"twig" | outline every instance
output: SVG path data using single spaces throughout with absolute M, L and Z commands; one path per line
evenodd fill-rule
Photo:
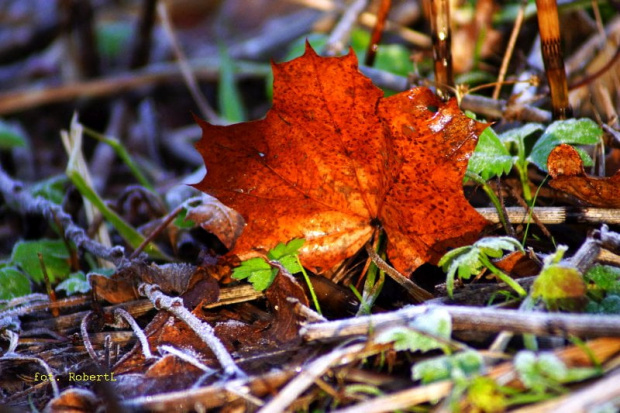
M 165 3 L 159 3 L 157 7 L 158 13 L 165 31 L 171 44 L 177 60 L 180 69 L 187 86 L 194 100 L 198 106 L 203 117 L 212 123 L 219 124 L 221 121 L 216 112 L 212 109 L 207 100 L 200 90 L 195 76 L 189 64 L 185 55 L 178 42 L 171 22 L 168 16 L 167 8 Z
M 527 1 L 522 1 L 509 39 L 499 72 L 496 85 L 492 95 L 492 99 L 498 99 L 501 91 L 502 84 L 505 78 L 509 63 L 513 53 L 517 38 L 521 28 L 524 18 Z
M 178 297 L 173 298 L 166 295 L 159 291 L 157 285 L 142 283 L 138 288 L 140 294 L 147 296 L 156 308 L 168 311 L 187 324 L 197 335 L 201 339 L 206 343 L 213 352 L 223 368 L 225 375 L 236 377 L 247 377 L 245 373 L 236 365 L 230 354 L 223 345 L 221 341 L 215 336 L 213 328 L 208 324 L 203 322 L 185 308 L 182 299 Z
M 55 204 L 39 196 L 35 198 L 28 191 L 23 188 L 23 184 L 13 180 L 6 174 L 4 170 L 0 167 L 0 191 L 7 205 L 17 211 L 41 215 L 51 223 L 58 221 L 64 229 L 65 237 L 73 242 L 77 248 L 82 248 L 96 256 L 112 262 L 117 266 L 124 262 L 124 249 L 119 246 L 109 248 L 89 238 L 84 230 L 73 223 L 71 216 L 64 212 L 61 206 Z
M 276 413 L 283 412 L 309 387 L 313 384 L 316 379 L 325 373 L 325 371 L 344 357 L 350 354 L 358 353 L 364 349 L 365 344 L 355 344 L 343 348 L 337 349 L 315 360 L 307 366 L 302 369 L 295 378 L 289 383 L 267 404 L 258 412 L 261 413 Z
M 409 295 L 417 302 L 424 302 L 435 297 L 432 294 L 420 287 L 412 281 L 401 274 L 386 262 L 377 254 L 369 243 L 366 243 L 365 249 L 370 258 L 379 269 L 383 271 L 406 290 Z
M 127 321 L 136 336 L 139 340 L 142 347 L 144 356 L 146 360 L 154 358 L 151 352 L 149 344 L 146 335 L 138 325 L 134 318 L 128 312 L 121 308 L 117 308 L 114 312 L 115 317 L 118 323 L 121 318 Z
M 28 361 L 37 363 L 41 365 L 44 369 L 47 375 L 47 380 L 43 380 L 44 382 L 46 381 L 50 383 L 53 391 L 54 397 L 59 397 L 60 393 L 58 385 L 57 380 L 52 371 L 52 370 L 45 360 L 35 357 L 26 357 L 19 355 L 15 353 L 6 354 L 0 358 L 0 360 L 11 360 Z
M 357 21 L 359 16 L 368 4 L 368 0 L 355 0 L 352 4 L 348 6 L 341 19 L 333 30 L 329 37 L 325 46 L 325 53 L 332 56 L 340 53 L 344 48 L 348 40 L 352 28 Z
M 428 3 L 430 11 L 431 28 L 433 43 L 433 50 L 434 70 L 436 86 L 436 92 L 442 99 L 447 100 L 454 85 L 453 69 L 452 64 L 450 14 L 450 3 L 446 0 L 430 0 Z
M 546 224 L 581 223 L 595 223 L 620 224 L 620 210 L 614 209 L 579 207 L 534 207 L 533 209 L 540 222 Z M 527 211 L 519 207 L 507 207 L 508 220 L 513 223 L 519 223 L 534 222 Z M 499 217 L 495 208 L 476 208 L 476 210 L 488 220 L 493 223 L 499 223 Z
M 158 346 L 158 350 L 162 356 L 165 351 L 189 363 L 203 371 L 208 374 L 214 374 L 215 370 L 207 366 L 201 362 L 195 357 L 172 346 L 168 345 L 162 345 Z
M 367 66 L 373 66 L 379 44 L 381 40 L 391 6 L 391 0 L 382 0 L 376 18 L 376 22 L 372 32 L 371 39 L 368 46 L 364 63 Z
M 439 400 L 447 395 L 453 387 L 453 383 L 448 380 L 442 381 L 423 386 L 418 386 L 381 397 L 346 408 L 334 411 L 334 413 L 356 413 L 360 412 L 369 413 L 373 413 L 397 411 L 427 402 Z
M 96 366 L 100 367 L 100 362 L 90 340 L 87 329 L 89 320 L 93 313 L 92 311 L 89 311 L 82 319 L 80 323 L 80 331 L 83 342 L 86 349 L 92 360 L 95 362 Z
M 133 69 L 146 65 L 149 60 L 150 51 L 152 42 L 151 35 L 155 20 L 155 13 L 157 0 L 142 0 L 142 8 L 138 25 L 137 30 L 138 35 L 132 49 L 129 67 Z
M 526 313 L 513 310 L 456 306 L 440 306 L 449 313 L 452 319 L 453 331 L 461 330 L 495 332 L 506 330 L 518 333 L 530 333 L 538 335 L 549 335 L 566 336 L 571 335 L 595 337 L 620 337 L 620 316 L 606 316 L 554 313 Z M 359 335 L 367 335 L 371 330 L 376 331 L 384 327 L 402 326 L 407 325 L 414 318 L 424 314 L 437 306 L 420 305 L 407 307 L 393 312 L 324 323 L 310 324 L 302 327 L 300 333 L 306 341 L 310 341 L 349 337 Z

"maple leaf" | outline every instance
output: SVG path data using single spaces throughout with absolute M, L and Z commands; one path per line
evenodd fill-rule
M 608 178 L 600 178 L 587 176 L 584 170 L 582 159 L 576 149 L 569 145 L 565 144 L 560 144 L 551 151 L 547 161 L 549 173 L 554 179 L 549 182 L 552 187 L 572 195 L 591 205 L 610 208 L 620 208 L 620 171 Z
M 383 227 L 388 235 L 387 253 L 394 268 L 407 274 L 426 262 L 436 263 L 448 249 L 473 242 L 487 222 L 466 200 L 462 191 L 462 179 L 479 135 L 487 125 L 467 118 L 453 100 L 445 104 L 427 88 L 415 88 L 387 98 L 372 82 L 358 71 L 357 59 L 352 51 L 344 57 L 320 58 L 307 43 L 305 55 L 286 63 L 272 64 L 275 79 L 273 106 L 264 119 L 228 126 L 217 126 L 198 119 L 204 135 L 197 145 L 208 169 L 206 178 L 195 186 L 242 214 L 247 224 L 231 253 L 242 253 L 255 248 L 267 250 L 281 242 L 300 237 L 307 241 L 298 254 L 304 266 L 319 273 L 329 269 L 357 251 L 377 228 Z

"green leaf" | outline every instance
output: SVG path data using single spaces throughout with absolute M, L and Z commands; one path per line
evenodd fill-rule
M 475 150 L 469 161 L 467 169 L 471 172 L 475 173 L 481 176 L 484 180 L 488 180 L 494 177 L 509 173 L 514 163 L 514 159 L 507 150 L 491 127 L 487 127 L 480 136 Z
M 517 240 L 510 237 L 486 237 L 479 240 L 472 245 L 458 248 L 448 252 L 440 259 L 438 264 L 447 274 L 447 278 L 446 282 L 449 295 L 451 296 L 454 288 L 454 277 L 458 272 L 458 277 L 462 279 L 468 279 L 473 275 L 478 274 L 485 266 L 484 262 L 488 257 L 497 258 L 502 256 L 502 250 L 511 251 L 519 250 L 523 251 L 522 247 Z
M 499 136 L 499 140 L 506 145 L 511 144 L 524 145 L 524 142 L 527 137 L 537 132 L 544 130 L 544 125 L 537 123 L 528 123 L 520 127 L 512 129 L 507 131 L 503 133 Z
M 110 21 L 99 24 L 96 29 L 96 35 L 97 47 L 102 56 L 112 59 L 119 57 L 127 48 L 132 39 L 131 38 L 133 33 L 132 24 L 130 21 Z
M 39 283 L 44 279 L 38 255 L 38 252 L 42 254 L 44 263 L 51 283 L 63 279 L 69 274 L 70 270 L 69 260 L 70 256 L 66 246 L 64 242 L 60 240 L 40 240 L 38 241 L 23 241 L 16 244 L 13 249 L 11 258 L 12 262 L 20 268 L 36 282 Z
M 2 120 L 0 120 L 0 150 L 5 149 L 10 149 L 16 147 L 26 147 L 26 139 L 21 132 L 17 126 L 12 125 L 12 124 Z
M 31 292 L 31 287 L 29 277 L 14 267 L 4 267 L 0 269 L 0 300 L 9 300 L 18 297 L 30 294 Z
M 484 365 L 483 359 L 479 352 L 472 350 L 467 350 L 453 355 L 441 356 L 419 362 L 414 365 L 412 369 L 412 378 L 415 380 L 421 380 L 424 385 L 432 382 L 449 379 L 456 376 L 461 377 L 467 377 L 481 373 Z
M 240 266 L 235 268 L 233 272 L 232 278 L 240 280 L 247 278 L 255 272 L 267 270 L 271 270 L 271 266 L 263 258 L 259 257 L 255 257 L 242 262 Z
M 235 75 L 236 69 L 233 60 L 231 59 L 225 46 L 220 43 L 219 48 L 220 66 L 218 96 L 218 100 L 220 111 L 224 119 L 232 123 L 238 123 L 246 120 L 245 110 L 239 90 L 236 82 Z
M 504 412 L 507 406 L 507 401 L 506 394 L 502 390 L 496 381 L 488 377 L 474 377 L 468 387 L 467 392 L 467 398 L 470 403 L 478 409 L 476 411 L 492 413 L 490 412 Z
M 551 385 L 560 383 L 564 381 L 568 375 L 568 369 L 562 361 L 558 357 L 551 353 L 545 353 L 537 354 L 528 350 L 518 352 L 514 360 L 514 365 L 520 380 L 526 387 L 540 393 L 545 392 Z
M 297 255 L 305 242 L 303 238 L 301 239 L 293 239 L 286 244 L 280 243 L 268 252 L 267 256 L 270 260 L 274 260 L 278 261 L 292 274 L 298 273 L 302 271 L 297 259 Z
M 56 291 L 65 291 L 67 295 L 72 295 L 78 293 L 85 293 L 91 290 L 91 286 L 83 272 L 79 271 L 80 272 L 73 273 L 66 279 L 56 286 Z
M 533 298 L 538 298 L 542 299 L 548 309 L 552 311 L 563 310 L 574 311 L 583 309 L 587 303 L 586 294 L 587 289 L 584 279 L 576 268 L 560 264 L 561 258 L 566 250 L 566 246 L 559 246 L 556 253 L 544 258 L 545 265 L 532 285 L 531 294 Z
M 547 159 L 550 153 L 554 148 L 562 143 L 576 145 L 593 145 L 600 142 L 602 135 L 602 130 L 595 122 L 590 119 L 585 118 L 583 119 L 573 119 L 556 121 L 549 125 L 543 134 L 538 140 L 534 146 L 528 160 L 533 163 L 543 171 L 547 172 Z M 592 160 L 587 153 L 580 148 L 574 148 L 579 152 L 585 166 L 592 166 Z
M 257 291 L 262 291 L 268 288 L 273 282 L 279 270 L 273 267 L 261 257 L 256 257 L 242 262 L 241 265 L 233 270 L 232 278 L 240 280 L 247 278 Z M 280 262 L 290 273 L 294 274 L 302 271 L 297 259 L 297 254 L 299 250 L 303 245 L 305 241 L 304 239 L 292 239 L 288 244 L 280 243 L 268 252 L 267 256 L 269 260 Z
M 50 177 L 50 178 L 37 182 L 31 186 L 29 190 L 33 196 L 40 196 L 56 204 L 60 205 L 64 198 L 66 192 L 65 187 L 68 181 L 67 176 L 63 174 Z
M 597 287 L 605 292 L 611 292 L 620 293 L 620 268 L 603 265 L 595 265 L 585 274 L 585 278 L 589 281 L 594 283 Z
M 445 346 L 442 342 L 435 339 L 434 337 L 442 338 L 448 340 L 451 335 L 452 325 L 449 313 L 443 309 L 432 309 L 421 317 L 417 317 L 406 327 L 401 326 L 390 328 L 380 333 L 375 340 L 379 343 L 386 343 L 393 342 L 395 351 L 402 351 L 407 350 L 412 352 L 419 351 L 425 352 L 431 350 L 444 348 Z

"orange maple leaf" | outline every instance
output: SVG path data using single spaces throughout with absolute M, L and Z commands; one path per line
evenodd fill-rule
M 454 100 L 445 104 L 427 88 L 415 88 L 387 98 L 372 82 L 358 71 L 357 59 L 351 50 L 346 57 L 320 58 L 308 44 L 304 55 L 287 63 L 273 64 L 274 80 L 274 105 L 263 120 L 227 126 L 217 126 L 198 120 L 204 135 L 197 145 L 208 169 L 207 176 L 195 187 L 214 196 L 243 215 L 247 225 L 231 253 L 242 253 L 255 248 L 269 249 L 279 243 L 295 238 L 306 238 L 300 254 L 303 265 L 319 274 L 352 255 L 371 238 L 372 232 L 383 226 L 388 235 L 387 252 L 393 266 L 405 275 L 426 262 L 435 263 L 448 249 L 473 242 L 487 222 L 466 200 L 462 191 L 462 181 L 469 157 L 474 149 L 479 135 L 487 125 L 465 117 Z

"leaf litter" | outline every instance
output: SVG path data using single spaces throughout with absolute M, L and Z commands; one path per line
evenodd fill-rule
M 415 405 L 498 411 L 520 403 L 516 393 L 531 401 L 562 394 L 570 383 L 603 374 L 612 365 L 620 347 L 616 338 L 594 338 L 617 335 L 613 317 L 584 317 L 576 315 L 473 308 L 418 306 L 414 318 L 393 310 L 408 301 L 397 291 L 373 307 L 374 316 L 345 319 L 338 329 L 328 332 L 329 323 L 308 308 L 308 289 L 291 274 L 296 271 L 293 252 L 282 251 L 287 240 L 310 241 L 301 261 L 309 268 L 322 273 L 356 252 L 380 227 L 386 230 L 389 243 L 384 258 L 406 275 L 427 261 L 436 264 L 448 249 L 470 248 L 487 223 L 479 219 L 462 194 L 461 179 L 483 125 L 464 118 L 453 103 L 443 104 L 422 87 L 388 99 L 359 78 L 352 54 L 338 59 L 346 67 L 317 71 L 309 82 L 323 90 L 338 91 L 341 86 L 320 81 L 322 72 L 332 71 L 351 79 L 341 97 L 360 106 L 359 116 L 379 138 L 379 148 L 347 132 L 351 124 L 345 115 L 337 122 L 326 122 L 312 87 L 304 87 L 292 63 L 277 64 L 275 108 L 263 121 L 252 122 L 243 131 L 272 133 L 264 124 L 269 118 L 302 125 L 322 122 L 319 128 L 300 128 L 321 139 L 311 141 L 315 152 L 334 152 L 336 157 L 316 158 L 308 148 L 295 147 L 280 136 L 254 142 L 239 138 L 249 156 L 226 165 L 211 162 L 203 152 L 210 175 L 230 173 L 230 166 L 255 178 L 248 186 L 222 184 L 208 191 L 221 194 L 233 187 L 238 196 L 260 201 L 240 210 L 249 226 L 242 234 L 243 220 L 215 199 L 205 201 L 189 214 L 192 221 L 216 236 L 229 248 L 239 239 L 232 253 L 215 260 L 212 249 L 202 255 L 197 266 L 178 263 L 146 265 L 143 258 L 125 261 L 123 255 L 99 245 L 80 242 L 77 247 L 113 258 L 119 267 L 113 277 L 92 273 L 88 274 L 94 303 L 85 295 L 51 302 L 40 295 L 0 302 L 0 328 L 9 348 L 1 356 L 3 402 L 24 406 L 27 399 L 50 412 L 70 405 L 90 412 L 97 409 L 186 410 L 210 408 L 271 411 L 296 410 L 343 408 L 384 411 L 410 408 Z M 485 348 L 484 339 L 467 339 L 461 334 L 485 330 L 493 333 L 506 330 L 527 334 L 588 337 L 592 340 L 550 352 L 519 352 L 513 360 L 504 363 L 462 344 Z M 612 271 L 589 275 L 579 250 L 574 256 L 569 276 L 560 273 L 560 297 L 588 298 L 598 314 L 612 314 L 618 278 Z M 241 288 L 229 277 L 240 264 L 234 254 L 254 249 L 254 255 L 276 251 L 267 263 L 272 285 L 263 292 Z M 494 139 L 476 170 L 486 179 L 508 173 L 510 156 Z M 267 208 L 261 203 L 272 188 L 270 207 L 290 202 L 305 213 L 291 215 L 285 231 L 278 233 L 280 215 L 290 210 Z M 309 234 L 305 220 L 317 213 L 335 217 L 334 210 L 352 224 L 347 229 L 333 228 L 335 220 L 325 219 Z M 614 250 L 614 232 L 602 227 L 588 242 Z M 453 214 L 471 226 L 471 234 L 446 232 Z M 214 127 L 203 124 L 207 150 L 226 151 L 211 134 Z M 439 154 L 418 146 L 415 152 L 406 146 L 417 139 L 438 148 L 442 140 L 450 142 Z M 499 238 L 480 243 L 491 262 L 502 253 L 483 246 L 505 247 Z M 454 273 L 473 276 L 479 259 L 462 261 Z M 442 197 L 464 205 L 462 210 L 431 215 L 442 207 Z M 282 93 L 296 96 L 299 104 L 292 114 L 283 108 Z M 552 289 L 541 288 L 543 302 L 558 304 Z M 304 57 L 323 70 L 326 61 L 308 53 Z M 319 195 L 309 192 L 317 177 L 325 179 Z M 149 352 L 131 336 L 143 337 L 139 325 L 144 326 Z M 133 332 L 115 315 L 126 309 Z M 425 186 L 430 177 L 452 189 L 443 194 L 441 186 Z M 115 373 L 117 382 L 97 382 L 96 377 Z M 394 353 L 421 349 L 432 350 L 424 356 Z M 42 372 L 54 372 L 52 387 L 41 380 Z M 357 301 L 347 290 L 339 292 L 348 305 Z M 309 339 L 308 331 L 323 331 L 323 339 Z M 419 102 L 419 113 L 398 102 Z M 324 199 L 324 210 L 303 201 Z M 13 192 L 0 175 L 4 197 Z M 50 318 L 48 308 L 61 308 L 61 316 Z M 527 159 L 543 170 L 546 159 Z M 95 378 L 77 383 L 70 374 Z M 414 184 L 402 183 L 418 170 Z M 330 145 L 334 135 L 347 145 Z M 228 76 L 225 86 L 234 88 L 234 78 Z M 420 210 L 411 217 L 399 209 Z M 327 111 L 336 116 L 355 110 Z M 326 232 L 334 236 L 325 242 L 319 237 Z M 333 291 L 338 287 L 314 278 Z M 549 152 L 559 141 L 549 139 Z M 334 314 L 347 315 L 343 305 Z M 90 346 L 91 357 L 79 349 Z M 139 290 L 150 295 L 150 299 L 140 298 Z M 358 100 L 363 94 L 373 97 L 368 101 Z M 395 317 L 385 326 L 384 315 Z M 81 324 L 82 336 L 72 335 Z M 399 406 L 392 397 L 407 401 Z M 589 284 L 578 283 L 583 274 Z M 417 227 L 434 227 L 430 233 Z M 532 250 L 527 257 L 537 262 Z M 300 108 L 310 101 L 310 110 Z

